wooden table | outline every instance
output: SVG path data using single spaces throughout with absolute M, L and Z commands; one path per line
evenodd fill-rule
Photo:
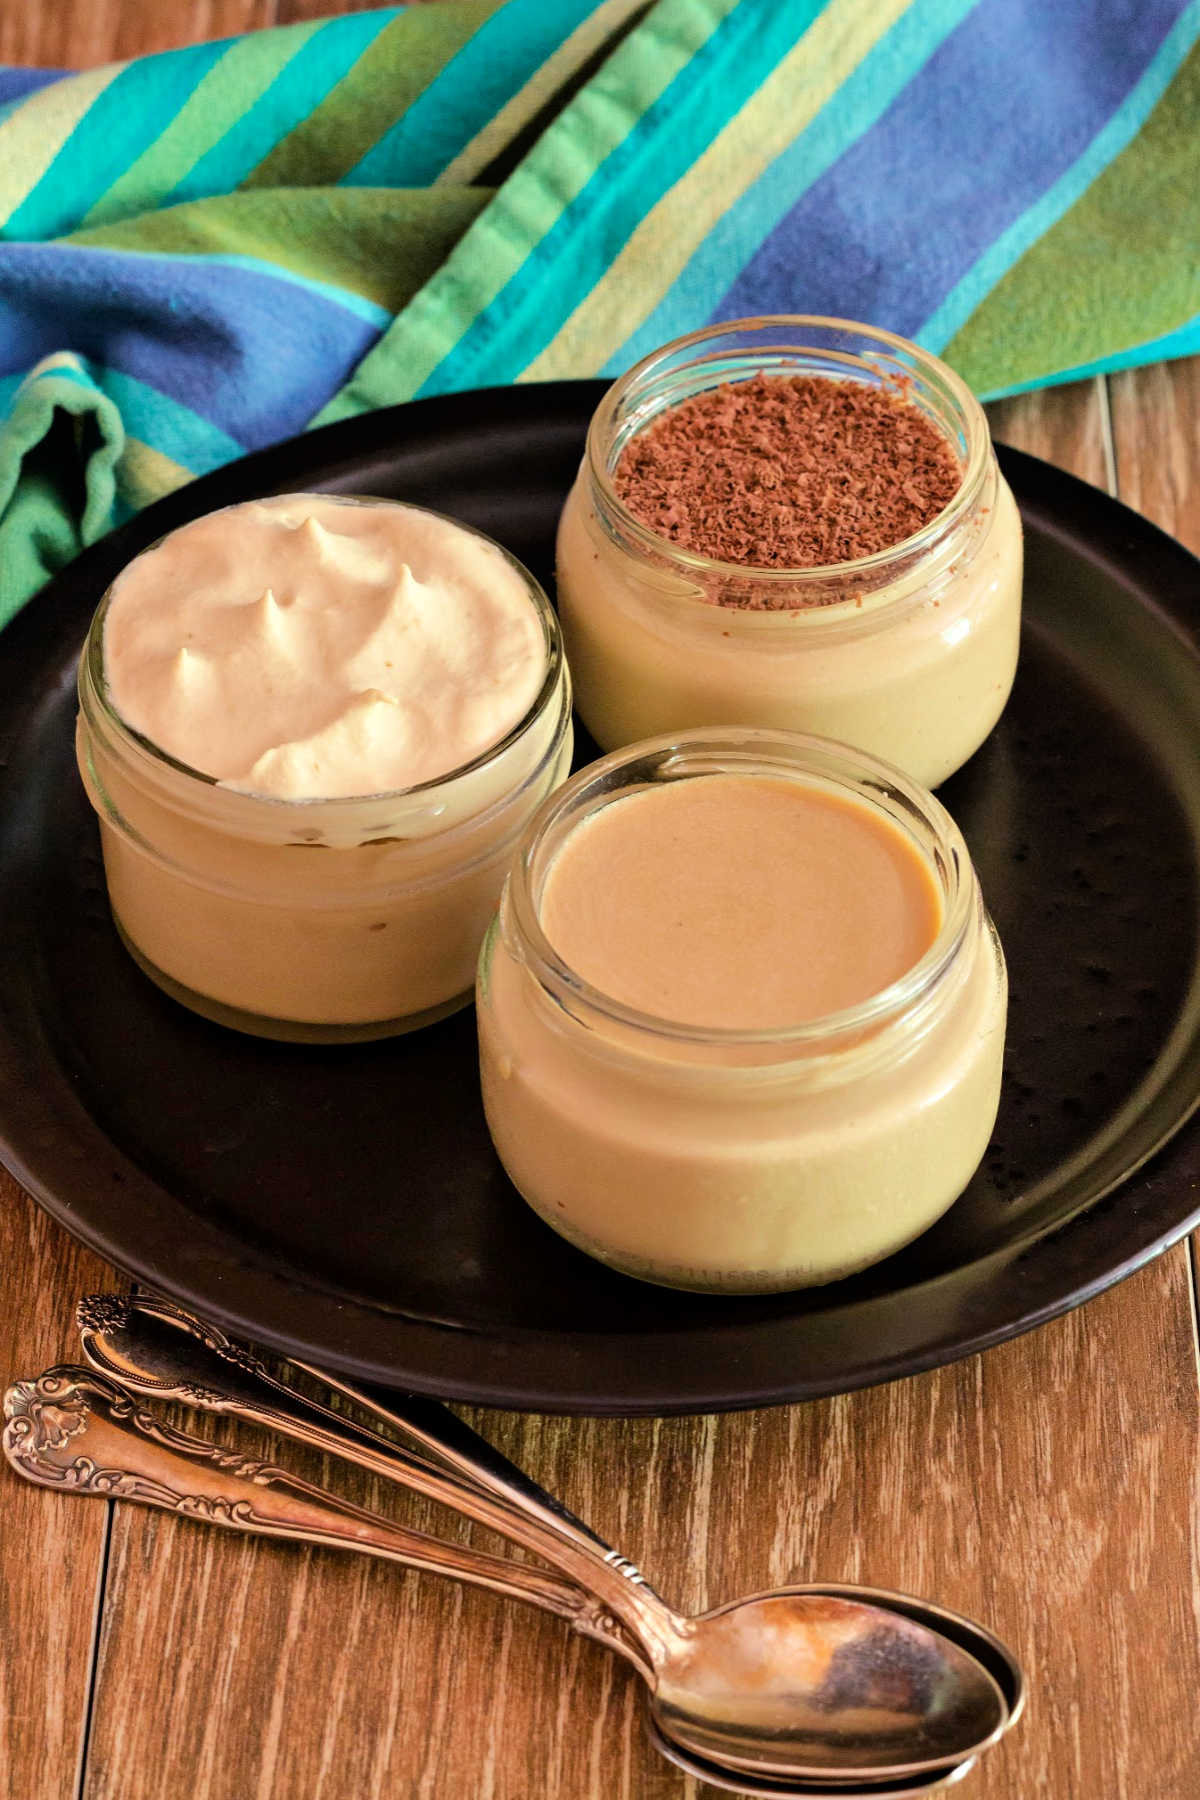
M 629 1421 L 470 1413 L 474 1422 L 690 1608 L 814 1573 L 925 1593 L 992 1623 L 1023 1657 L 1033 1690 L 1025 1722 L 956 1792 L 971 1800 L 1194 1800 L 1200 1792 L 1200 1513 L 1197 1503 L 1200 1414 L 1193 1252 L 1183 1244 L 1092 1304 L 1016 1341 L 925 1376 L 820 1403 L 717 1417 Z M 0 1790 L 12 1800 L 580 1800 L 692 1800 L 708 1794 L 658 1760 L 642 1739 L 636 1682 L 611 1658 L 523 1608 L 364 1560 L 257 1544 L 134 1507 L 61 1497 L 27 1487 L 0 1474 Z M 996 434 L 1102 486 L 1200 550 L 1200 361 L 1161 366 L 1008 402 L 991 409 Z M 74 66 L 338 9 L 319 0 L 0 0 L 0 61 Z M 78 1294 L 124 1283 L 0 1175 L 0 1377 L 28 1374 L 75 1351 L 70 1319 Z

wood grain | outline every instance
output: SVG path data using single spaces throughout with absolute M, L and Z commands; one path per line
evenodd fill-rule
M 108 1509 L 103 1502 L 50 1494 L 23 1482 L 4 1463 L 0 1468 L 0 1790 L 18 1800 L 74 1800 L 87 1710 Z M 74 1359 L 73 1306 L 78 1294 L 114 1283 L 115 1275 L 38 1210 L 7 1174 L 0 1170 L 0 1379 L 5 1387 L 15 1378 L 33 1375 L 55 1360 Z
M 514 1414 L 471 1415 L 500 1445 L 634 1556 L 679 1604 L 695 1609 L 766 1584 L 822 1576 L 870 1581 L 931 1594 L 991 1622 L 1025 1658 L 1033 1689 L 1028 1719 L 959 1791 L 964 1800 L 1193 1800 L 1199 1789 L 1196 1519 L 1200 1437 L 1193 1302 L 1187 1254 L 1178 1248 L 1087 1308 L 987 1354 L 902 1383 L 809 1406 L 688 1420 L 561 1420 Z M 559 1623 L 470 1591 L 333 1553 L 289 1552 L 131 1508 L 117 1510 L 98 1642 L 94 1712 L 81 1800 L 359 1800 L 374 1793 L 437 1800 L 699 1800 L 701 1791 L 651 1755 L 641 1736 L 634 1679 L 596 1648 L 571 1640 Z M 106 1509 L 34 1492 L 5 1474 L 0 1485 L 0 1766 L 12 1800 L 74 1796 Z M 1195 364 L 1023 397 L 991 409 L 996 434 L 1121 494 L 1194 544 L 1200 543 L 1200 377 Z M 322 0 L 77 0 L 0 0 L 0 60 L 77 67 L 260 25 L 355 9 Z M 9 1372 L 30 1370 L 67 1348 L 72 1300 L 104 1273 L 6 1183 L 0 1184 L 0 1338 Z M 448 1528 L 427 1509 L 401 1505 L 403 1517 Z M 372 1484 L 351 1479 L 345 1488 L 380 1502 Z
M 987 409 L 990 427 L 995 440 L 1038 456 L 1107 491 L 1116 493 L 1107 392 L 1104 381 L 1099 379 L 1032 393 L 993 403 Z
M 574 1421 L 492 1414 L 481 1422 L 505 1449 L 633 1555 L 679 1604 L 694 1609 L 763 1585 L 820 1574 L 931 1593 L 993 1623 L 1027 1661 L 1034 1692 L 1028 1720 L 964 1789 L 983 1800 L 1155 1795 L 1180 1800 L 1200 1789 L 1200 1739 L 1190 1698 L 1200 1675 L 1193 1627 L 1197 1580 L 1192 1541 L 1199 1429 L 1189 1268 L 1178 1250 L 1091 1306 L 1013 1344 L 915 1380 L 806 1407 L 692 1420 Z M 308 1794 L 334 1800 L 383 1789 L 438 1800 L 476 1793 L 490 1800 L 658 1800 L 692 1793 L 692 1785 L 650 1756 L 640 1736 L 633 1680 L 592 1647 L 570 1642 L 557 1623 L 430 1580 L 316 1553 L 298 1557 L 131 1511 L 116 1520 L 85 1800 L 147 1800 L 187 1788 L 211 1800 Z M 997 408 L 1004 434 L 1100 483 L 1111 468 L 1103 388 L 1093 385 Z M 1146 1680 L 1142 1644 L 1172 1645 Z
M 1122 499 L 1200 555 L 1200 356 L 1124 372 L 1111 378 L 1114 445 Z M 1192 1238 L 1194 1279 L 1200 1283 L 1200 1239 Z
M 161 0 L 0 0 L 0 65 L 81 69 L 194 43 L 205 42 L 276 24 L 297 23 L 378 8 L 388 0 L 173 0 L 170 5 Z
M 33 0 L 0 0 L 0 63 L 80 69 L 192 43 L 215 39 L 276 23 L 278 0 L 184 0 L 167 4 L 160 0 Z M 323 10 L 332 13 L 340 9 L 333 3 Z
M 1111 378 L 1114 441 L 1121 499 L 1200 554 L 1200 357 L 1121 373 Z
M 342 14 L 374 9 L 380 4 L 380 0 L 337 0 L 337 4 L 330 5 L 328 0 L 275 0 L 278 23 L 290 23 Z M 443 4 L 446 0 L 412 0 L 418 4 Z

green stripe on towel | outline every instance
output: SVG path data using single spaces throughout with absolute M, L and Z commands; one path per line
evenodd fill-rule
M 737 0 L 660 0 L 647 18 L 629 35 L 522 162 L 437 275 L 413 301 L 380 344 L 362 362 L 351 380 L 312 422 L 319 424 L 414 395 L 457 345 L 466 327 L 484 312 L 589 181 L 598 166 L 626 137 L 735 8 Z M 567 136 L 560 128 L 570 119 Z
M 321 28 L 319 20 L 270 32 L 254 33 L 229 43 L 221 56 L 206 73 L 176 116 L 93 205 L 81 223 L 85 227 L 98 226 L 161 206 L 166 196 L 176 190 L 196 166 L 277 80 L 281 70 Z
M 1134 140 L 1094 182 L 1070 210 L 1008 272 L 945 349 L 944 354 L 979 393 L 1033 386 L 1104 359 L 1107 367 L 1118 352 L 1184 326 L 1200 312 L 1200 188 L 1196 165 L 1196 123 L 1200 115 L 1200 49 L 1193 50 Z M 1071 306 L 1061 305 L 1065 293 L 1071 294 Z
M 272 150 L 245 180 L 245 187 L 296 186 L 310 187 L 340 182 L 415 99 L 428 88 L 463 45 L 503 0 L 467 0 L 457 5 L 412 5 L 391 21 L 314 111 Z
M 464 187 L 433 190 L 317 189 L 244 190 L 228 196 L 184 204 L 94 230 L 79 231 L 62 240 L 69 244 L 143 253 L 244 257 L 263 263 L 265 273 L 286 269 L 307 279 L 342 287 L 395 315 L 430 279 L 492 196 L 489 189 Z

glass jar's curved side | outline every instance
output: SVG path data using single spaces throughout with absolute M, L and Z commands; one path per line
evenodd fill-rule
M 928 1228 L 963 1191 L 983 1156 L 997 1115 L 1008 988 L 998 939 L 981 906 L 951 994 L 919 1037 L 897 1029 L 889 1055 L 863 1070 L 861 1049 L 842 1052 L 836 1079 L 801 1062 L 783 1066 L 716 1070 L 674 1063 L 669 1053 L 598 1054 L 594 1031 L 554 1002 L 515 953 L 499 919 L 485 939 L 477 1004 L 484 1109 L 498 1155 L 523 1197 L 548 1224 L 586 1252 L 631 1275 L 663 1285 L 709 1291 L 765 1292 L 825 1283 L 847 1276 L 889 1255 Z
M 482 1090 L 489 1129 L 505 1169 L 535 1211 L 578 1246 L 625 1272 L 666 1285 L 743 1293 L 834 1281 L 886 1256 L 928 1227 L 961 1193 L 984 1154 L 998 1106 L 1008 996 L 1004 960 L 961 835 L 935 799 L 891 768 L 840 745 L 793 734 L 711 728 L 615 752 L 571 779 L 532 822 L 481 952 L 477 997 Z M 541 893 L 561 846 L 601 808 L 651 784 L 732 773 L 792 779 L 853 796 L 909 834 L 943 894 L 943 923 L 924 957 L 895 984 L 842 1014 L 779 1031 L 697 1030 L 632 1012 L 582 981 L 562 962 L 540 928 Z
M 988 499 L 958 551 L 926 574 L 910 568 L 894 585 L 895 614 L 852 619 L 857 599 L 830 608 L 769 612 L 724 608 L 698 597 L 689 575 L 651 561 L 614 539 L 599 517 L 586 467 L 581 470 L 560 519 L 557 560 L 558 605 L 581 718 L 602 748 L 613 749 L 667 731 L 724 723 L 800 730 L 845 741 L 893 762 L 926 786 L 936 787 L 971 755 L 997 723 L 1011 690 L 1018 658 L 1023 558 L 1020 522 L 1012 493 L 996 468 L 988 481 Z
M 1021 527 L 1015 503 L 998 469 L 982 410 L 958 377 L 937 359 L 888 333 L 843 321 L 800 317 L 737 321 L 696 332 L 650 355 L 611 388 L 593 418 L 583 464 L 560 521 L 557 562 L 559 608 L 581 719 L 607 750 L 663 732 L 714 723 L 753 724 L 811 732 L 851 742 L 898 765 L 927 786 L 937 785 L 972 753 L 995 724 L 1011 687 L 1017 661 L 1022 573 Z M 624 447 L 661 411 L 720 383 L 756 374 L 862 379 L 900 392 L 944 432 L 962 460 L 963 485 L 943 513 L 909 541 L 858 562 L 800 571 L 738 568 L 683 551 L 639 522 L 621 503 L 612 478 Z M 716 603 L 720 593 L 740 599 L 738 606 Z
M 537 805 L 568 775 L 572 751 L 571 689 L 556 640 L 551 673 L 534 712 L 494 757 L 482 759 L 465 773 L 408 795 L 377 795 L 349 801 L 280 802 L 225 789 L 172 765 L 126 730 L 97 692 L 95 658 L 82 660 L 76 760 L 99 823 L 107 884 L 116 926 L 136 961 L 167 993 L 204 1015 L 254 1034 L 311 1041 L 340 1041 L 387 1035 L 427 1024 L 469 1002 L 479 947 L 516 842 Z

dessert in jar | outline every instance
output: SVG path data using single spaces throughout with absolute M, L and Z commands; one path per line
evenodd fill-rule
M 517 1189 L 548 1224 L 585 1251 L 637 1278 L 686 1289 L 761 1292 L 832 1282 L 887 1256 L 930 1226 L 964 1190 L 990 1139 L 1000 1090 L 1007 990 L 1004 960 L 960 832 L 935 798 L 897 771 L 851 748 L 798 734 L 715 728 L 655 740 L 603 758 L 557 790 L 532 823 L 481 951 L 477 1004 L 484 1106 L 495 1149 Z
M 1002 712 L 1017 665 L 1023 542 L 1016 505 L 996 463 L 983 410 L 962 381 L 937 359 L 893 334 L 842 321 L 782 316 L 723 324 L 689 334 L 646 358 L 610 388 L 591 421 L 584 459 L 560 521 L 557 557 L 558 603 L 579 715 L 602 749 L 612 749 L 661 732 L 725 723 L 803 730 L 852 743 L 898 765 L 924 785 L 936 786 L 978 748 Z
M 118 931 L 139 965 L 166 991 L 205 1016 L 256 1034 L 321 1042 L 381 1036 L 430 1022 L 470 1000 L 478 949 L 517 839 L 541 800 L 568 773 L 572 744 L 569 682 L 555 618 L 536 581 L 498 546 L 470 529 L 413 505 L 321 495 L 288 495 L 230 507 L 182 526 L 134 559 L 108 590 L 92 623 L 79 669 L 78 765 L 99 823 L 109 897 Z

